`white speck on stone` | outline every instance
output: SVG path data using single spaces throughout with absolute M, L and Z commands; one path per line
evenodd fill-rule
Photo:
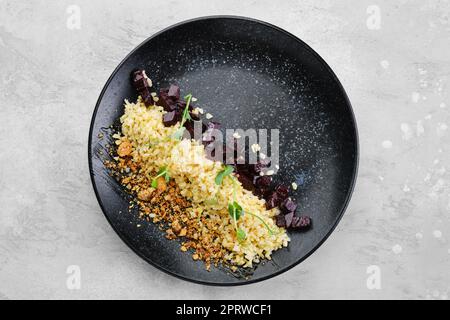
M 424 179 L 425 182 L 429 181 L 431 178 L 431 174 L 429 173 L 428 172 Z
M 208 120 L 214 117 L 213 116 L 213 115 L 209 113 L 206 113 L 205 117 L 207 118 L 205 119 L 209 119 Z
M 418 103 L 418 102 L 420 98 L 420 94 L 418 92 L 414 92 L 411 94 L 411 98 L 412 102 L 417 103 Z
M 274 174 L 274 170 L 268 170 L 265 174 L 269 176 L 270 176 Z
M 435 195 L 439 192 L 444 188 L 445 182 L 443 179 L 438 179 L 435 184 L 434 184 L 432 188 L 432 193 L 431 191 L 430 195 Z
M 438 164 L 440 162 L 439 159 L 435 159 L 433 162 L 434 165 Z
M 238 132 L 234 132 L 233 135 L 234 138 L 238 139 L 242 138 L 241 137 Z
M 405 140 L 409 140 L 412 136 L 412 131 L 410 127 L 407 123 L 402 123 L 400 126 L 400 128 L 402 132 L 402 139 Z
M 440 104 L 440 108 L 446 108 L 446 104 L 443 102 L 441 103 Z
M 386 60 L 382 60 L 381 62 L 380 60 L 380 64 L 382 68 L 387 69 L 389 66 L 389 62 Z
M 291 182 L 293 183 L 291 185 L 293 190 L 297 190 L 298 186 L 295 182 Z
M 439 123 L 436 130 L 438 137 L 442 137 L 445 133 L 448 128 L 447 124 L 445 123 Z
M 278 171 L 280 169 L 279 165 L 275 165 L 275 167 Z
M 416 128 L 416 134 L 418 137 L 422 135 L 424 132 L 425 131 L 422 120 L 418 120 L 420 121 L 417 121 Z
M 433 236 L 436 238 L 441 238 L 442 236 L 442 232 L 439 230 L 434 230 L 433 232 Z
M 402 251 L 402 247 L 398 244 L 397 244 L 392 247 L 392 251 L 396 254 L 400 254 Z
M 421 67 L 418 68 L 418 72 L 420 75 L 424 75 L 427 74 L 427 70 L 426 70 Z
M 415 234 L 416 239 L 420 240 L 421 239 L 423 238 L 423 234 L 419 232 Z
M 403 189 L 404 192 L 406 193 L 410 191 L 411 190 L 407 184 L 404 184 Z
M 265 154 L 260 152 L 259 154 L 261 160 L 262 158 L 263 160 L 267 157 L 266 156 Z
M 384 177 L 382 176 L 378 176 L 378 177 L 380 181 L 384 181 Z
M 195 97 L 192 97 L 191 100 L 193 102 L 195 102 L 199 100 Z
M 392 148 L 392 141 L 388 140 L 386 140 L 382 142 L 382 146 L 383 148 L 388 149 Z

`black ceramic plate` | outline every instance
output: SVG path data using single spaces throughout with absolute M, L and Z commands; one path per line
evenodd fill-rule
M 263 280 L 288 270 L 306 258 L 323 243 L 337 225 L 349 201 L 356 178 L 358 158 L 357 130 L 351 106 L 344 90 L 334 73 L 319 55 L 298 38 L 275 26 L 247 18 L 220 16 L 195 19 L 172 26 L 149 38 L 129 54 L 114 71 L 102 91 L 93 115 L 89 136 L 89 166 L 94 189 L 102 210 L 113 228 L 127 245 L 152 265 L 175 276 L 195 282 L 218 285 L 237 285 Z M 127 195 L 105 169 L 103 161 L 107 156 L 106 145 L 110 140 L 108 127 L 117 121 L 123 111 L 123 99 L 136 99 L 137 94 L 130 84 L 130 72 L 137 68 L 145 68 L 157 89 L 172 83 L 179 84 L 183 93 L 193 93 L 198 99 L 198 103 L 227 128 L 263 128 L 280 130 L 280 170 L 275 180 L 289 183 L 296 181 L 299 187 L 294 195 L 298 203 L 300 212 L 311 216 L 314 222 L 312 230 L 304 233 L 291 233 L 290 247 L 274 252 L 272 260 L 259 265 L 249 278 L 236 277 L 219 268 L 212 268 L 209 273 L 201 262 L 193 261 L 190 255 L 180 252 L 178 242 L 167 240 L 155 225 L 138 220 L 136 207 L 129 213 Z

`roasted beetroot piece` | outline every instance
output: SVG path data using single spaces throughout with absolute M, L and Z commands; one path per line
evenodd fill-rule
M 266 207 L 269 211 L 271 209 L 279 206 L 283 200 L 284 199 L 280 199 L 279 194 L 274 191 L 268 195 L 268 196 L 266 200 Z
M 146 106 L 149 106 L 154 104 L 153 95 L 152 97 L 151 93 L 149 89 L 144 89 L 140 91 L 139 92 L 140 96 L 141 96 L 143 101 Z
M 246 163 L 240 164 L 242 163 L 237 163 L 235 164 L 236 170 L 239 173 L 245 174 L 249 176 L 253 176 L 252 168 L 252 165 Z
M 146 88 L 152 87 L 151 86 L 151 82 L 149 78 L 147 76 L 145 72 L 145 70 L 137 70 L 132 73 L 132 81 L 134 88 L 138 91 L 140 91 Z
M 305 230 L 310 228 L 311 227 L 312 221 L 310 217 L 306 216 L 295 216 L 292 221 L 290 226 L 292 229 L 299 230 Z
M 163 107 L 165 111 L 171 111 L 178 110 L 177 101 L 177 100 L 172 98 L 168 96 L 168 93 L 169 89 L 167 88 L 160 90 L 159 99 L 158 104 L 162 106 Z
M 261 198 L 262 198 L 266 199 L 270 193 L 271 191 L 269 187 L 266 188 L 262 187 L 256 187 L 254 193 Z
M 286 224 L 286 228 L 287 228 L 291 227 L 293 220 L 295 216 L 294 217 L 294 212 L 290 212 L 285 215 L 284 214 Z
M 283 213 L 294 212 L 295 212 L 296 208 L 297 208 L 297 204 L 289 198 L 287 198 L 281 203 L 280 208 Z
M 275 191 L 278 195 L 281 200 L 282 201 L 283 201 L 288 197 L 289 189 L 287 186 L 283 185 L 278 185 L 275 189 Z
M 169 111 L 163 115 L 163 125 L 167 127 L 175 125 L 178 121 L 181 121 L 181 113 L 177 111 Z
M 254 185 L 258 188 L 268 188 L 270 185 L 272 181 L 272 177 L 270 176 L 257 176 L 255 177 L 254 178 Z
M 286 228 L 286 223 L 285 216 L 280 214 L 281 215 L 277 215 L 275 219 L 275 222 L 277 226 L 282 228 Z
M 145 72 L 145 70 L 137 70 L 132 73 L 131 77 L 132 83 L 134 87 L 137 91 L 140 96 L 142 97 L 144 104 L 148 106 L 153 104 L 154 102 L 153 98 L 151 94 L 151 81 L 147 76 Z
M 255 190 L 255 186 L 254 186 L 252 178 L 246 175 L 237 173 L 237 177 L 238 179 L 241 183 L 244 188 L 253 192 Z
M 183 100 L 178 100 L 176 103 L 177 108 L 181 110 L 184 110 L 186 106 L 187 103 Z M 190 107 L 189 109 L 191 109 Z
M 288 227 L 286 228 L 295 229 L 294 225 L 295 226 L 298 223 L 299 219 L 299 217 L 294 215 L 290 224 L 286 226 Z
M 180 88 L 176 85 L 171 84 L 169 88 L 167 93 L 170 98 L 175 101 L 179 100 L 180 96 Z

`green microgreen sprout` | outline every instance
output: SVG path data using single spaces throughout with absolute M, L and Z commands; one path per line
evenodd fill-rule
M 215 179 L 216 186 L 217 185 L 221 185 L 225 177 L 230 175 L 234 170 L 233 166 L 229 165 L 226 165 L 226 167 L 218 173 Z
M 176 140 L 181 140 L 182 137 L 184 133 L 185 128 L 184 126 L 185 122 L 192 119 L 189 112 L 189 108 L 192 97 L 192 94 L 189 94 L 184 97 L 184 98 L 186 102 L 186 106 L 184 110 L 183 111 L 182 118 L 181 120 L 179 129 L 172 135 L 172 138 Z
M 263 218 L 258 215 L 244 210 L 240 204 L 236 200 L 237 179 L 232 175 L 234 170 L 233 166 L 226 165 L 224 169 L 219 172 L 216 177 L 215 180 L 216 185 L 222 185 L 224 178 L 226 177 L 230 178 L 233 184 L 233 201 L 228 204 L 228 211 L 233 220 L 234 225 L 236 232 L 237 239 L 241 242 L 246 239 L 246 235 L 245 231 L 240 228 L 238 228 L 237 223 L 240 217 L 244 215 L 244 212 L 247 213 L 261 221 L 268 231 L 270 235 L 274 235 L 275 233 L 264 220 Z
M 156 176 L 152 178 L 151 186 L 154 188 L 157 188 L 158 186 L 158 184 L 157 179 L 160 177 L 164 177 L 164 178 L 168 183 L 170 180 L 170 175 L 168 170 L 166 166 L 162 167 L 161 167 Z

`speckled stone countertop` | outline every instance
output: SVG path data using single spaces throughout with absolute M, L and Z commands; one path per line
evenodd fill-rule
M 450 103 L 448 91 L 450 72 L 450 1 L 197 1 L 70 1 L 0 1 L 0 117 L 2 121 L 0 147 L 0 299 L 38 298 L 49 299 L 150 298 L 219 298 L 288 298 L 447 299 L 450 292 L 450 129 Z M 131 251 L 112 230 L 100 210 L 90 182 L 87 159 L 87 139 L 92 112 L 100 91 L 110 74 L 127 53 L 150 35 L 174 23 L 191 18 L 217 14 L 243 15 L 266 21 L 287 30 L 304 40 L 326 60 L 341 80 L 353 105 L 359 128 L 361 154 L 358 180 L 350 206 L 338 227 L 324 245 L 302 264 L 276 278 L 243 287 L 225 288 L 202 286 L 178 280 L 150 266 Z

